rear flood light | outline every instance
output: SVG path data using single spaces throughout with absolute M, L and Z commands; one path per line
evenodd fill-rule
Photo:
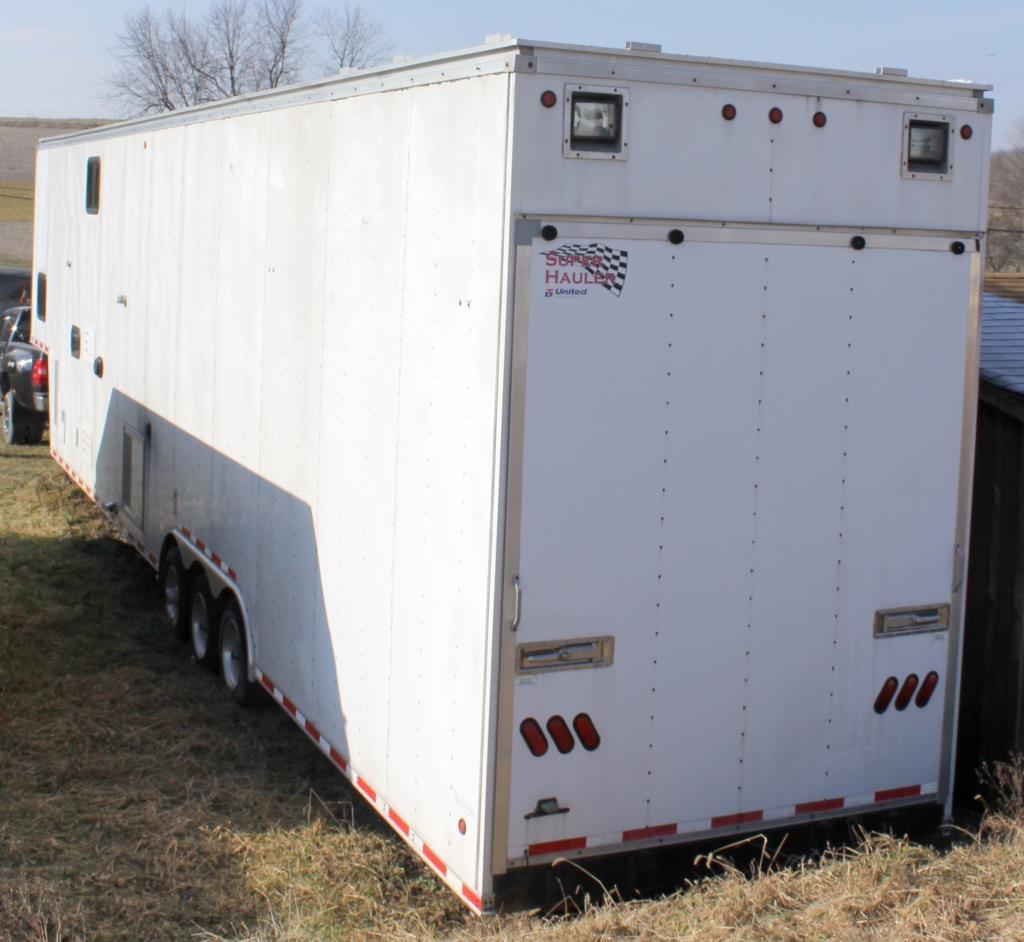
M 48 367 L 47 358 L 44 354 L 32 365 L 32 386 L 37 389 L 44 389 L 48 388 Z
M 900 711 L 905 710 L 911 701 L 920 681 L 916 674 L 911 673 L 905 680 L 895 701 L 895 708 Z
M 520 732 L 527 746 L 532 754 L 537 757 L 543 756 L 548 751 L 549 745 L 546 737 L 538 722 L 532 718 L 526 718 L 520 725 Z
M 555 715 L 550 718 L 547 723 L 547 729 L 559 752 L 563 754 L 567 754 L 572 751 L 575 745 L 575 741 L 569 728 L 564 718 L 559 715 Z
M 920 708 L 925 707 L 929 702 L 939 682 L 939 677 L 938 673 L 934 671 L 930 671 L 925 677 L 915 699 L 915 705 Z
M 580 742 L 584 749 L 588 751 L 594 751 L 600 746 L 601 740 L 600 736 L 590 716 L 586 713 L 578 713 L 573 720 L 573 727 Z
M 898 679 L 891 675 L 884 683 L 874 703 L 874 711 L 878 714 L 883 714 L 888 708 L 896 692 L 899 685 Z

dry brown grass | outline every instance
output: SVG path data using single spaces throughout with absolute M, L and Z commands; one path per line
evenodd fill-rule
M 818 862 L 775 868 L 772 848 L 765 847 L 756 879 L 716 857 L 704 863 L 712 876 L 677 894 L 648 902 L 624 902 L 600 892 L 571 919 L 522 914 L 484 921 L 470 917 L 276 708 L 242 712 L 161 632 L 152 573 L 111 535 L 93 508 L 63 476 L 42 448 L 0 449 L 0 941 L 5 942 L 200 939 L 210 942 L 338 942 L 353 939 L 446 939 L 455 942 L 579 942 L 583 940 L 698 940 L 712 942 L 824 940 L 957 942 L 1024 939 L 1024 763 L 994 767 L 988 777 L 1005 799 L 988 813 L 981 828 L 946 853 L 901 838 L 868 834 L 852 849 L 828 851 Z

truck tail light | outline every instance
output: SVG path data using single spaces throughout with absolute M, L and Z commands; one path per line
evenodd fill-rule
M 32 386 L 36 389 L 48 389 L 48 368 L 47 357 L 44 355 L 34 362 L 32 369 Z
M 537 757 L 543 756 L 548 751 L 548 741 L 538 722 L 532 717 L 523 720 L 520 726 L 520 732 L 527 746 L 532 754 Z
M 900 711 L 905 710 L 911 701 L 918 686 L 919 680 L 918 675 L 911 673 L 905 680 L 895 702 L 895 708 Z
M 896 692 L 899 685 L 898 679 L 891 675 L 884 683 L 874 703 L 874 710 L 877 714 L 881 714 L 885 712 L 889 706 Z
M 555 715 L 550 718 L 547 723 L 547 729 L 559 752 L 563 754 L 567 754 L 572 751 L 575 745 L 575 741 L 564 718 L 559 715 Z
M 930 671 L 925 677 L 917 694 L 915 701 L 917 707 L 922 708 L 926 706 L 930 700 L 938 684 L 939 678 L 938 672 Z
M 573 727 L 582 746 L 588 751 L 594 751 L 599 747 L 601 740 L 600 736 L 590 716 L 586 713 L 578 713 L 573 720 Z

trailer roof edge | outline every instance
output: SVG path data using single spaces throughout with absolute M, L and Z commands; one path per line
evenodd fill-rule
M 514 57 L 564 53 L 574 56 L 657 62 L 753 72 L 771 72 L 836 79 L 847 79 L 882 87 L 926 88 L 932 91 L 940 90 L 972 99 L 982 99 L 994 86 L 962 80 L 945 80 L 747 60 L 659 52 L 641 49 L 622 49 L 504 37 L 498 41 L 391 63 L 353 72 L 326 76 L 314 80 L 219 100 L 173 111 L 135 117 L 92 128 L 44 138 L 39 141 L 40 149 L 67 141 L 96 139 L 139 129 L 222 118 L 232 114 L 262 111 L 280 104 L 328 100 L 357 93 L 368 81 L 381 84 L 376 90 L 394 90 L 396 76 L 408 75 L 413 83 L 417 73 L 434 76 L 431 81 L 451 80 L 475 74 L 490 74 L 515 70 Z M 477 62 L 474 70 L 449 74 L 436 71 L 441 65 Z M 489 60 L 489 69 L 478 63 Z

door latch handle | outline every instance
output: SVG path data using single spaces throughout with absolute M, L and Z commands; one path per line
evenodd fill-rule
M 515 576 L 512 581 L 513 597 L 513 609 L 510 627 L 511 631 L 516 631 L 520 622 L 521 612 L 522 590 L 519 577 Z

